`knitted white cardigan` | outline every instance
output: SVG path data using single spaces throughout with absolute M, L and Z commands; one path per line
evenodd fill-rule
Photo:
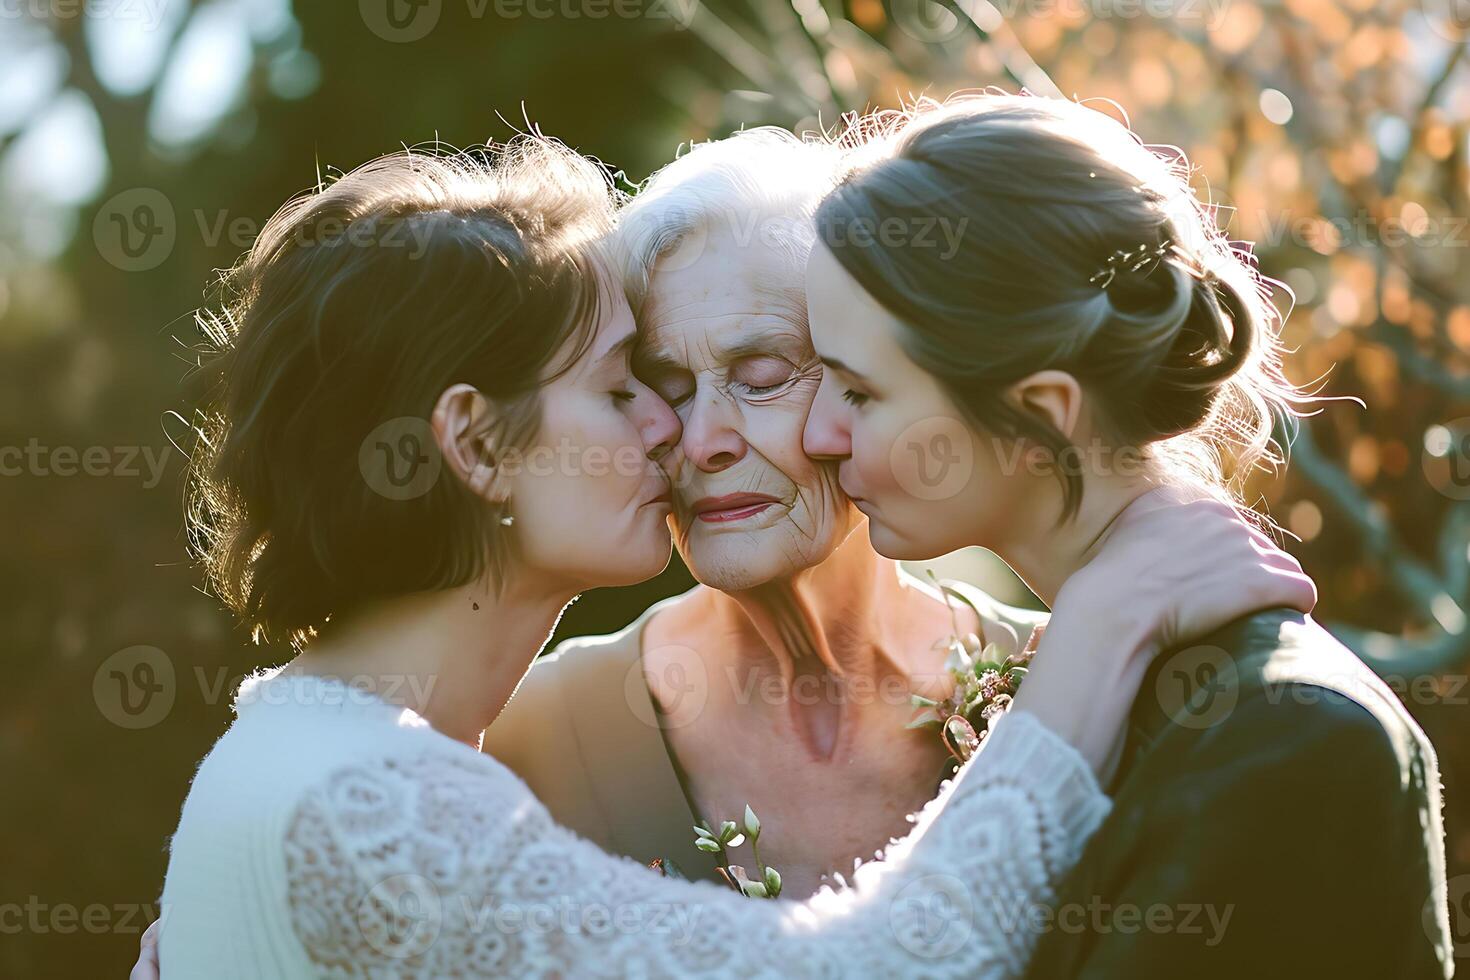
M 1058 881 L 1111 807 L 1080 755 L 1024 711 L 999 718 L 979 754 L 917 819 L 914 833 L 856 872 L 850 888 L 823 891 L 804 903 L 745 898 L 711 883 L 668 880 L 626 858 L 614 857 L 556 824 L 519 778 L 495 760 L 437 732 L 417 715 L 335 681 L 267 673 L 247 680 L 236 697 L 236 720 L 199 767 L 173 840 L 164 893 L 160 946 L 162 974 L 169 980 L 200 978 L 580 976 L 897 976 L 1012 977 L 1021 972 Z

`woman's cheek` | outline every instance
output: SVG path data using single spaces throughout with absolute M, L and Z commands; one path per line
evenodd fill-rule
M 865 490 L 877 494 L 885 494 L 891 491 L 895 484 L 894 476 L 890 462 L 892 441 L 891 434 L 876 430 L 870 425 L 854 424 L 851 434 L 853 455 Z
M 802 431 L 807 417 L 789 402 L 776 401 L 759 407 L 759 411 L 745 410 L 746 422 L 741 434 L 749 449 L 765 460 L 783 476 L 800 487 L 812 484 L 820 469 L 803 448 Z

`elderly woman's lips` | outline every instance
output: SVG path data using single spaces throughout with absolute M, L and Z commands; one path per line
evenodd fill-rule
M 711 523 L 737 521 L 756 515 L 771 506 L 771 501 L 757 506 L 727 510 L 705 512 L 697 515 L 699 520 Z
M 719 523 L 743 520 L 762 512 L 779 501 L 766 495 L 749 494 L 734 494 L 713 498 L 704 498 L 695 502 L 691 508 L 697 518 L 707 523 Z

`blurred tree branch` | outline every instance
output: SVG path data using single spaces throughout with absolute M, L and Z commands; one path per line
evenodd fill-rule
M 1333 63 L 1331 42 L 1314 31 L 1297 8 L 1260 5 L 1263 22 L 1279 38 L 1284 57 L 1278 62 L 1254 63 L 1248 48 L 1231 55 L 1208 36 L 1190 38 L 1222 92 L 1233 151 L 1223 154 L 1229 186 L 1242 179 L 1260 91 L 1285 86 L 1294 108 L 1292 120 L 1323 165 L 1314 177 L 1324 219 L 1351 219 L 1353 211 L 1383 221 L 1411 162 L 1420 158 L 1426 120 L 1448 95 L 1464 65 L 1466 41 L 1449 42 L 1444 59 L 1403 111 L 1410 133 L 1398 157 L 1380 153 L 1374 178 L 1339 181 L 1328 164 L 1332 154 L 1348 154 L 1353 140 L 1374 140 L 1363 128 L 1370 114 L 1347 109 L 1355 96 Z M 766 36 L 758 41 L 737 34 L 725 24 L 697 32 L 731 64 L 751 62 L 759 51 L 817 51 L 817 56 L 764 61 L 745 75 L 775 94 L 793 70 L 821 75 L 825 83 L 819 92 L 809 78 L 790 83 L 814 102 L 847 99 L 825 107 L 835 112 L 859 106 L 822 66 L 832 63 L 832 50 L 865 68 L 869 92 L 897 77 L 964 77 L 975 63 L 989 63 L 1016 83 L 1038 94 L 1064 97 L 1042 64 L 1027 49 L 1017 31 L 988 0 L 942 3 L 966 29 L 925 43 L 894 25 L 895 7 L 884 5 L 887 46 L 829 8 L 826 29 L 812 33 L 805 18 L 792 15 L 793 8 L 780 2 L 764 7 L 759 23 Z M 1438 569 L 1420 559 L 1395 530 L 1389 511 L 1357 484 L 1342 463 L 1319 448 L 1308 420 L 1301 425 L 1289 453 L 1295 471 L 1316 487 L 1327 506 L 1340 518 L 1342 531 L 1360 539 L 1362 553 L 1381 571 L 1385 584 L 1416 615 L 1435 625 L 1430 636 L 1398 637 L 1335 621 L 1329 628 L 1381 672 L 1430 674 L 1446 670 L 1470 655 L 1465 609 L 1470 602 L 1470 560 L 1465 547 L 1470 526 L 1470 504 L 1451 502 L 1436 532 Z M 1359 336 L 1392 351 L 1402 372 L 1451 401 L 1470 397 L 1470 376 L 1458 371 L 1399 324 L 1380 314 Z M 1420 267 L 1411 247 L 1389 251 L 1381 241 L 1361 241 L 1344 247 L 1370 254 L 1381 275 L 1388 264 L 1406 275 L 1412 296 L 1425 298 L 1439 311 L 1437 345 L 1445 348 L 1445 321 L 1462 288 Z M 1358 10 L 1348 16 L 1386 24 L 1376 11 Z M 1190 37 L 1182 25 L 1163 20 L 1163 30 Z M 1076 42 L 1088 23 L 1068 24 L 1068 35 Z M 790 112 L 787 123 L 809 111 L 781 102 Z M 1263 76 L 1268 72 L 1284 72 L 1289 82 Z M 1326 111 L 1328 94 L 1340 112 Z M 863 26 L 873 29 L 869 12 Z

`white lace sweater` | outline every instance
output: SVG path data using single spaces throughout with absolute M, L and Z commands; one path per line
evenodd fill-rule
M 1028 713 L 1016 712 L 999 721 L 980 753 L 920 816 L 912 834 L 857 871 L 850 888 L 824 891 L 804 903 L 745 898 L 710 883 L 669 880 L 625 858 L 613 857 L 554 823 L 522 781 L 495 760 L 436 732 L 418 715 L 332 681 L 267 673 L 246 681 L 236 697 L 237 718 L 198 769 L 175 835 L 162 899 L 161 964 L 164 980 L 211 978 L 556 976 L 560 977 L 912 976 L 1009 977 L 1021 972 L 1058 878 L 1069 869 L 1111 806 L 1081 757 Z

